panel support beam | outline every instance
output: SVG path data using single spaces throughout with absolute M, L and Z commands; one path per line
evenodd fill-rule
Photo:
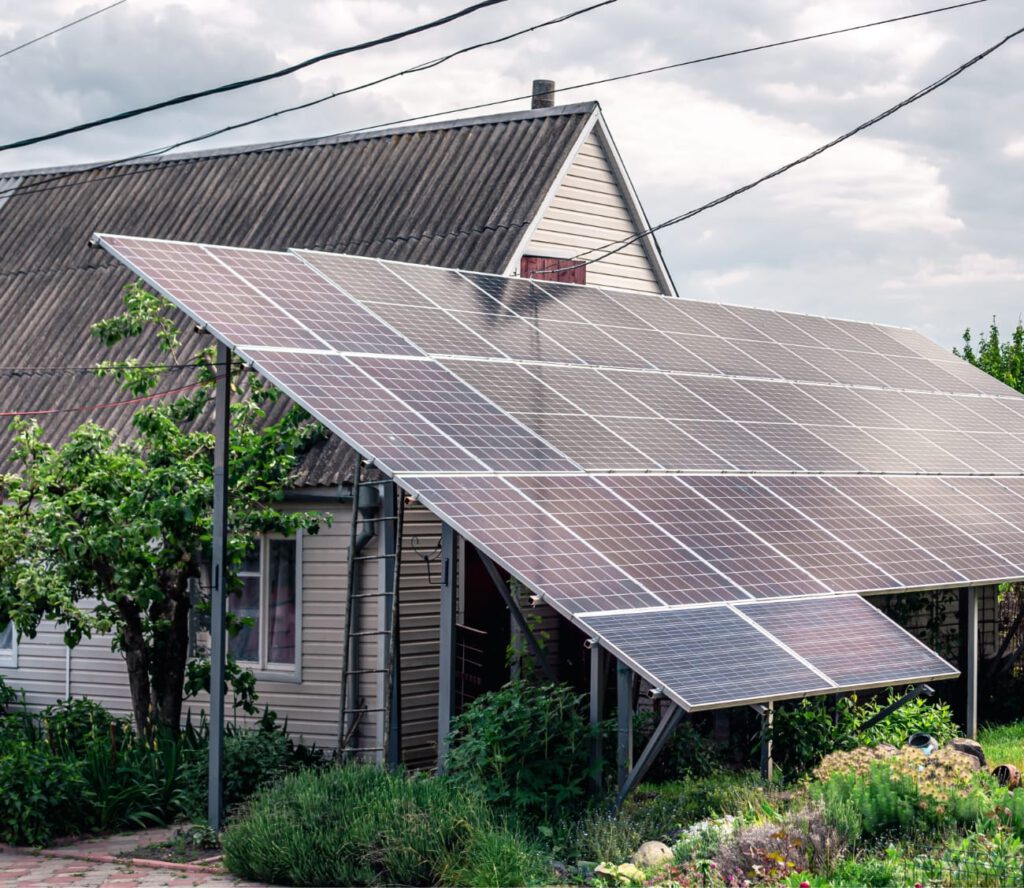
M 231 353 L 227 346 L 218 342 L 216 349 L 216 365 L 218 369 L 215 392 L 215 411 L 214 428 L 211 613 L 209 762 L 208 769 L 208 824 L 216 833 L 223 827 L 223 756 L 225 704 L 226 588 L 228 525 L 228 477 L 231 387 Z
M 967 609 L 966 624 L 966 662 L 964 672 L 966 684 L 965 728 L 965 735 L 971 739 L 976 739 L 978 724 L 978 690 L 979 668 L 979 600 L 977 588 L 971 587 L 966 590 L 966 605 Z
M 448 739 L 454 714 L 455 688 L 457 576 L 457 536 L 453 528 L 446 523 L 442 526 L 441 543 L 441 583 L 439 679 L 437 757 L 437 773 L 444 774 L 448 750 Z
M 535 635 L 532 631 L 526 620 L 519 603 L 500 574 L 497 567 L 491 559 L 483 553 L 478 551 L 479 556 L 494 586 L 508 609 L 521 635 L 526 642 L 538 668 L 543 674 L 546 680 L 552 684 L 557 683 L 557 677 L 554 670 L 548 661 Z
M 633 706 L 632 681 L 633 675 L 631 669 L 620 661 L 616 662 L 617 714 L 617 785 L 620 789 L 626 785 L 629 773 L 633 766 Z
M 588 641 L 590 656 L 589 723 L 591 734 L 589 754 L 589 763 L 591 772 L 590 789 L 593 794 L 599 794 L 602 786 L 603 747 L 600 726 L 602 720 L 605 691 L 605 667 L 606 657 L 603 649 L 595 638 Z
M 398 585 L 400 549 L 397 491 L 394 481 L 385 481 L 380 484 L 381 506 L 379 515 L 383 550 L 383 560 L 380 581 L 382 596 L 381 631 L 381 667 L 383 671 L 379 694 L 383 706 L 388 706 L 387 717 L 382 720 L 384 730 L 381 739 L 384 762 L 389 769 L 397 767 L 401 758 L 401 694 L 398 610 Z
M 760 770 L 762 780 L 769 781 L 773 778 L 774 772 L 773 746 L 774 710 L 773 700 L 761 705 L 751 707 L 761 716 Z
M 660 753 L 678 725 L 683 715 L 682 708 L 673 703 L 670 709 L 661 719 L 644 748 L 636 763 L 630 770 L 624 781 L 620 783 L 613 809 L 617 812 L 631 791 L 638 785 Z
M 866 731 L 906 704 L 921 696 L 931 697 L 934 693 L 934 689 L 929 684 L 923 684 L 911 689 L 899 698 L 885 707 L 857 728 L 858 733 Z

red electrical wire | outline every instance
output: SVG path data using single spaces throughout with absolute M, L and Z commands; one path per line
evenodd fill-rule
M 83 412 L 131 405 L 153 400 L 166 396 L 178 394 L 201 387 L 208 383 L 200 382 L 176 388 L 120 401 L 63 408 L 56 408 L 0 412 L 0 417 L 49 415 L 65 413 Z

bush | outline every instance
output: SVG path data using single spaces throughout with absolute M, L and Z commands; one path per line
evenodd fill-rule
M 484 885 L 530 884 L 542 881 L 548 873 L 539 853 L 494 820 L 483 799 L 448 780 L 437 778 L 410 778 L 365 765 L 341 765 L 322 770 L 305 770 L 259 792 L 222 836 L 227 867 L 246 878 L 288 885 L 428 885 L 451 884 Z
M 87 808 L 87 789 L 78 763 L 60 758 L 43 745 L 22 740 L 6 744 L 0 759 L 0 811 L 4 812 L 0 820 L 0 840 L 11 844 L 26 845 L 46 845 L 59 829 L 64 834 L 74 832 L 83 826 Z
M 98 739 L 103 741 L 110 737 L 112 725 L 123 729 L 129 725 L 128 719 L 116 719 L 100 704 L 85 697 L 58 701 L 44 708 L 39 714 L 38 718 L 43 734 L 53 752 L 79 757 L 91 743 Z
M 446 770 L 452 779 L 481 791 L 487 801 L 533 820 L 542 820 L 564 815 L 582 802 L 590 772 L 588 764 L 590 729 L 584 720 L 582 699 L 566 685 L 537 685 L 516 679 L 497 691 L 483 694 L 471 703 L 454 721 Z
M 645 781 L 649 783 L 660 783 L 688 778 L 701 778 L 710 776 L 721 769 L 721 761 L 718 749 L 712 741 L 703 735 L 689 719 L 684 719 L 677 726 L 645 776 Z M 657 725 L 652 712 L 637 713 L 634 719 L 634 744 L 636 749 L 643 749 Z M 613 746 L 615 733 L 608 731 L 605 754 L 605 764 L 614 767 L 615 757 Z
M 912 734 L 921 732 L 933 735 L 941 747 L 960 734 L 949 705 L 940 701 L 932 702 L 923 697 L 919 697 L 903 705 L 874 726 L 858 736 L 859 743 L 871 746 L 886 744 L 899 747 L 904 745 Z M 877 700 L 858 707 L 857 713 L 858 723 L 864 723 L 888 705 L 898 699 L 898 695 L 890 689 L 884 702 Z

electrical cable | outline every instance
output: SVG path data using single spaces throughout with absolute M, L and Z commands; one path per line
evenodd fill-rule
M 478 2 L 443 17 L 375 39 L 323 53 L 269 73 L 181 95 L 144 106 L 35 136 L 0 145 L 0 152 L 41 143 L 71 134 L 81 132 L 112 123 L 137 117 L 161 109 L 191 102 L 204 97 L 226 93 L 286 76 L 321 62 L 400 40 L 406 37 L 428 31 L 469 15 L 481 9 L 507 2 L 509 0 L 478 0 Z
M 45 187 L 56 182 L 85 173 L 102 170 L 136 161 L 160 156 L 173 150 L 295 110 L 374 85 L 376 81 L 320 98 L 304 105 L 292 106 L 165 146 L 118 159 L 59 173 L 26 186 L 13 185 L 0 191 L 0 197 L 26 197 L 32 194 L 95 183 L 126 176 L 148 173 L 161 167 L 141 166 L 90 179 Z M 969 0 L 963 2 L 863 24 L 683 61 L 580 83 L 558 88 L 559 94 L 679 68 L 822 38 L 839 35 L 984 3 L 989 0 Z M 532 93 L 403 118 L 369 126 L 346 130 L 319 137 L 321 141 L 419 122 L 441 116 L 483 110 L 531 98 Z M 274 144 L 276 149 L 302 146 L 319 140 L 303 138 Z M 418 66 L 390 76 L 395 77 L 418 70 Z M 556 19 L 534 27 L 557 23 L 561 19 Z M 453 57 L 474 47 L 451 54 Z M 589 7 L 563 19 L 593 8 Z M 503 38 L 508 39 L 522 32 Z
M 146 395 L 118 401 L 87 405 L 79 405 L 72 407 L 6 411 L 0 411 L 0 418 L 6 418 L 24 416 L 34 416 L 84 412 L 132 405 L 145 402 L 172 395 L 180 394 L 209 384 L 204 381 Z
M 127 2 L 127 0 L 116 0 L 116 2 L 112 3 L 107 6 L 69 22 L 63 25 L 0 53 L 0 59 L 4 58 L 16 52 L 85 21 L 101 14 Z

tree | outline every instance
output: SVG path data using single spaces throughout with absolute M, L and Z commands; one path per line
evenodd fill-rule
M 134 283 L 125 288 L 121 313 L 94 326 L 93 331 L 107 346 L 153 332 L 172 366 L 195 365 L 197 383 L 187 393 L 170 400 L 153 400 L 133 414 L 133 435 L 126 441 L 91 421 L 78 427 L 60 447 L 48 444 L 38 423 L 18 421 L 12 457 L 18 470 L 0 476 L 0 623 L 11 618 L 20 634 L 33 638 L 42 620 L 56 621 L 69 647 L 96 633 L 112 633 L 112 646 L 123 654 L 127 668 L 136 730 L 146 732 L 156 725 L 179 729 L 188 663 L 190 611 L 196 606 L 209 610 L 208 599 L 192 595 L 210 555 L 212 535 L 212 434 L 204 430 L 218 373 L 212 346 L 185 357 L 171 304 Z M 256 376 L 233 372 L 229 485 L 229 562 L 236 567 L 261 532 L 317 531 L 321 515 L 283 512 L 275 508 L 304 449 L 324 432 L 294 405 L 278 421 L 268 422 L 267 410 L 280 396 Z M 103 364 L 96 372 L 116 376 L 127 391 L 138 397 L 156 393 L 167 369 L 131 361 Z M 229 628 L 234 632 L 243 621 L 233 620 Z
M 963 336 L 963 347 L 959 349 L 954 348 L 954 353 L 963 358 L 973 365 L 1018 391 L 1024 392 L 1024 324 L 1019 320 L 1010 338 L 1005 342 L 1001 340 L 999 331 L 995 318 L 993 318 L 985 335 L 979 334 L 976 339 L 970 328 L 965 330 Z

